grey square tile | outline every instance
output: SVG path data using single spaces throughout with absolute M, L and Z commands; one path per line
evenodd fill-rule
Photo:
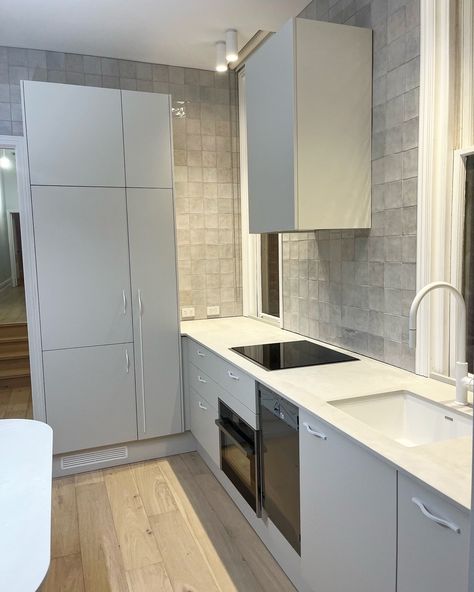
M 46 53 L 46 62 L 48 70 L 53 70 L 57 71 L 65 69 L 65 53 L 48 51 Z
M 174 85 L 184 85 L 184 68 L 175 66 L 170 66 L 169 69 L 169 82 Z
M 385 288 L 390 288 L 401 289 L 402 285 L 401 277 L 402 271 L 402 264 L 393 262 L 386 262 L 384 265 L 384 284 Z
M 152 81 L 153 78 L 152 65 L 153 64 L 147 63 L 138 62 L 136 65 L 136 76 L 138 80 L 143 80 Z
M 101 71 L 103 76 L 118 78 L 120 73 L 119 68 L 119 64 L 118 60 L 110 58 L 100 58 L 101 64 Z
M 3 102 L 1 103 L 0 104 L 0 120 L 5 121 L 11 121 L 11 107 L 9 102 Z
M 7 47 L 7 58 L 9 66 L 23 66 L 28 67 L 28 53 L 26 49 Z
M 20 84 L 21 80 L 28 80 L 28 68 L 21 66 L 9 66 L 8 71 L 8 75 L 10 84 L 16 84 L 16 85 Z
M 65 54 L 65 69 L 70 72 L 84 73 L 83 56 L 76 54 Z
M 99 57 L 91 56 L 84 56 L 83 61 L 83 69 L 86 74 L 99 75 L 101 74 L 101 60 Z
M 27 64 L 29 68 L 37 68 L 46 69 L 47 67 L 46 52 L 41 50 L 27 50 L 27 60 L 28 64 Z
M 416 176 L 418 172 L 418 148 L 413 148 L 413 149 L 403 152 L 403 179 L 411 178 Z
M 0 120 L 0 134 L 3 135 L 11 135 L 12 133 L 12 122 L 9 120 Z

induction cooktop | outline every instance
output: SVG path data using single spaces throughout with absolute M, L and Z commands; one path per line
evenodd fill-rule
M 249 359 L 267 370 L 277 370 L 352 361 L 356 361 L 359 359 L 305 340 L 263 344 L 233 347 L 229 349 Z

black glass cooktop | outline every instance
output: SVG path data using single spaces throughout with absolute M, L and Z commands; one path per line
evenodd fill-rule
M 357 358 L 347 355 L 326 347 L 315 344 L 306 340 L 285 342 L 233 347 L 231 350 L 247 358 L 268 370 L 275 370 L 336 363 L 359 360 Z

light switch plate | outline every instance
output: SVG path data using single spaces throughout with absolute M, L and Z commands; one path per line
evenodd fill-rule
M 220 306 L 208 306 L 207 309 L 207 315 L 208 317 L 213 316 L 219 316 L 220 314 Z
M 193 307 L 183 307 L 181 310 L 181 318 L 184 319 L 191 319 L 195 317 L 195 308 Z

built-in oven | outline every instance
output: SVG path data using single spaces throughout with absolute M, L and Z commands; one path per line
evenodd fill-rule
M 258 431 L 245 422 L 239 415 L 219 399 L 219 417 L 216 422 L 220 432 L 220 449 L 221 469 L 259 517 L 261 514 L 261 508 L 259 455 L 259 440 Z

